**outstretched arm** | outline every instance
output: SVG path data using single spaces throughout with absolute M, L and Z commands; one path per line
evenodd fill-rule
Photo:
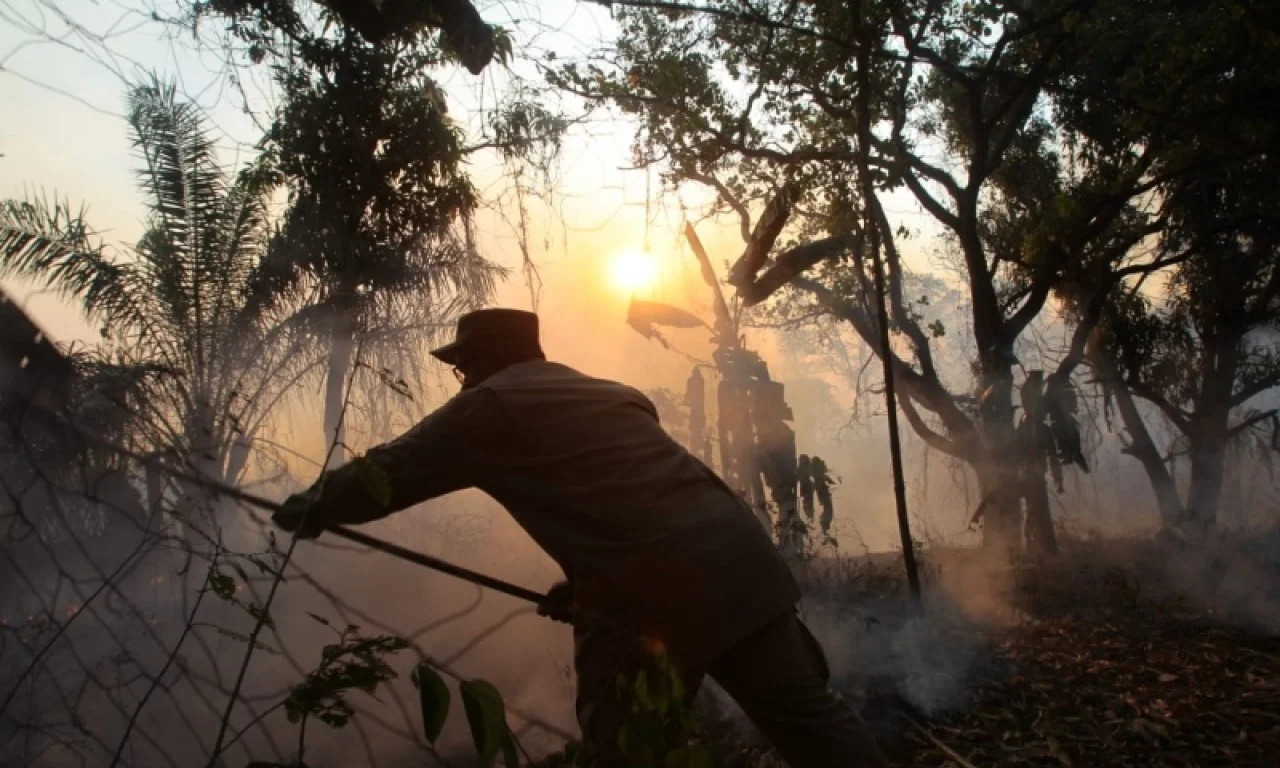
M 490 431 L 485 428 L 492 410 L 488 401 L 492 395 L 484 390 L 469 390 L 453 398 L 403 435 L 388 443 L 372 448 L 364 455 L 325 473 L 308 489 L 287 499 L 272 519 L 278 526 L 305 538 L 315 537 L 328 526 L 370 522 L 423 501 L 474 485 L 478 478 L 478 461 L 483 455 Z

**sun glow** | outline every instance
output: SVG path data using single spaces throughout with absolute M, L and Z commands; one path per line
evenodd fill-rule
M 630 248 L 616 252 L 613 256 L 610 265 L 610 276 L 615 288 L 625 293 L 630 294 L 643 291 L 652 286 L 658 277 L 658 266 L 654 255 L 639 249 Z

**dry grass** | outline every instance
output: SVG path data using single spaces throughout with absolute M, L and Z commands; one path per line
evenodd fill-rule
M 883 646 L 862 640 L 861 655 L 843 684 L 863 703 L 863 711 L 898 766 L 1054 766 L 1059 767 L 1274 766 L 1280 748 L 1280 535 L 1270 531 L 1196 542 L 1169 540 L 1069 540 L 1058 557 L 994 568 L 981 551 L 928 551 L 928 596 L 925 621 L 906 612 L 900 562 L 891 556 L 811 565 L 802 576 L 810 593 L 874 618 Z M 929 712 L 922 708 L 911 675 L 952 675 L 941 683 L 951 694 Z M 867 674 L 867 670 L 885 670 L 883 658 L 895 653 L 900 663 L 905 639 L 919 646 L 909 664 L 888 665 L 891 676 Z M 962 646 L 970 651 L 961 664 L 928 664 Z M 777 765 L 774 756 L 743 753 L 745 765 Z M 852 638 L 856 631 L 846 624 L 843 637 Z

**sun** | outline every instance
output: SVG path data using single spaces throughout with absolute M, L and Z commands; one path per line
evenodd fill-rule
M 658 265 L 653 255 L 640 249 L 630 248 L 614 253 L 610 265 L 610 276 L 615 288 L 625 293 L 630 294 L 643 291 L 653 285 L 658 276 Z

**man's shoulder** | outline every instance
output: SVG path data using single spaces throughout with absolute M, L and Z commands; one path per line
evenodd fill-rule
M 454 422 L 471 418 L 490 410 L 497 400 L 493 392 L 478 386 L 468 389 L 464 389 L 453 395 L 427 416 L 424 423 L 439 423 Z
M 499 401 L 553 393 L 575 392 L 583 396 L 603 397 L 631 401 L 648 402 L 647 397 L 637 389 L 621 382 L 589 375 L 565 364 L 543 360 L 537 360 L 514 365 L 496 374 L 480 384 L 474 389 L 488 391 Z
M 532 360 L 509 366 L 480 383 L 473 389 L 494 392 L 502 390 L 558 381 L 606 381 L 592 377 L 564 364 L 545 360 Z

